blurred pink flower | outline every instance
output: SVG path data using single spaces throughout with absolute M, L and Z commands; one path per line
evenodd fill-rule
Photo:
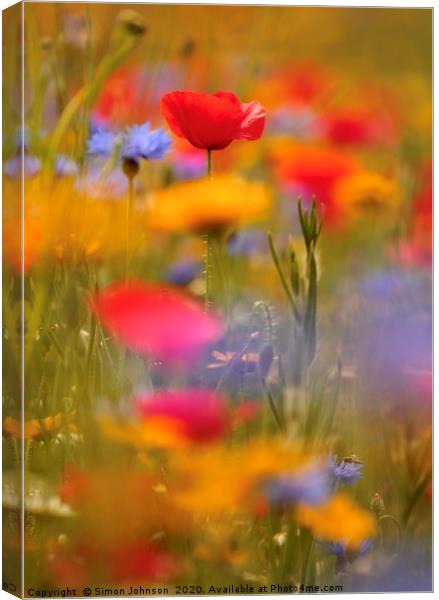
M 176 422 L 183 437 L 192 442 L 201 443 L 213 441 L 222 438 L 228 432 L 230 425 L 230 416 L 225 398 L 221 395 L 208 389 L 194 389 L 190 390 L 164 391 L 145 396 L 138 396 L 135 400 L 136 407 L 140 415 L 145 418 L 152 417 L 162 417 Z
M 203 310 L 191 297 L 172 288 L 135 281 L 115 283 L 91 298 L 90 307 L 105 327 L 110 332 L 123 344 L 134 351 L 143 354 L 152 354 L 163 360 L 175 361 L 196 358 L 205 346 L 217 339 L 222 334 L 222 324 L 219 318 L 211 314 L 206 314 Z

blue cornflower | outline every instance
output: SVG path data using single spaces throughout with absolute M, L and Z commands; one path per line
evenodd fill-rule
M 129 127 L 125 132 L 113 132 L 106 130 L 101 130 L 93 133 L 88 142 L 88 153 L 105 157 L 118 156 L 121 158 L 123 163 L 134 163 L 134 166 L 138 166 L 140 159 L 155 160 L 163 158 L 170 148 L 172 143 L 170 136 L 162 129 L 151 130 L 148 122 L 141 125 L 136 125 Z
M 255 253 L 260 253 L 266 249 L 266 236 L 261 230 L 253 229 L 248 230 L 236 233 L 229 239 L 228 246 L 229 254 L 232 256 L 249 256 Z
M 369 274 L 360 282 L 360 291 L 368 297 L 379 301 L 384 300 L 391 300 L 406 287 L 410 282 L 409 278 L 395 270 L 388 269 L 374 272 Z
M 337 464 L 334 459 L 331 459 L 330 464 L 330 470 L 334 479 L 336 483 L 352 484 L 359 480 L 363 474 L 363 464 L 358 462 L 354 462 L 342 461 L 341 463 Z
M 359 557 L 363 556 L 373 549 L 373 542 L 370 540 L 364 540 L 358 550 L 354 551 L 348 550 L 345 542 L 328 542 L 317 540 L 317 544 L 336 557 L 335 570 L 336 574 L 337 574 L 345 570 L 349 563 Z
M 180 285 L 184 286 L 190 283 L 201 274 L 203 268 L 203 264 L 201 261 L 188 259 L 184 259 L 174 263 L 169 267 L 164 276 L 165 280 L 176 285 Z
M 58 155 L 55 160 L 55 172 L 57 176 L 62 177 L 73 176 L 77 175 L 78 171 L 78 166 L 76 162 L 66 156 L 62 155 Z
M 299 473 L 289 473 L 281 475 L 269 481 L 265 487 L 265 491 L 269 500 L 275 504 L 285 505 L 289 505 L 301 502 L 313 505 L 317 505 L 327 500 L 331 492 L 330 480 L 326 471 L 322 468 L 314 467 L 306 471 Z
M 172 141 L 169 135 L 162 129 L 150 130 L 149 123 L 137 126 L 133 126 L 130 128 L 122 146 L 122 157 L 137 161 L 140 158 L 151 160 L 157 160 L 163 158 L 172 145 Z
M 90 154 L 99 156 L 110 157 L 114 152 L 116 144 L 121 142 L 121 138 L 114 132 L 106 130 L 98 130 L 93 133 L 87 142 L 88 152 Z
M 28 149 L 30 136 L 29 131 L 25 128 L 23 131 L 19 130 L 14 134 L 15 155 L 4 163 L 4 175 L 10 179 L 17 179 L 21 177 L 23 172 L 24 177 L 31 178 L 36 176 L 41 171 L 41 160 L 37 157 L 29 153 Z
M 11 179 L 16 179 L 20 178 L 23 170 L 24 177 L 31 178 L 37 175 L 41 168 L 41 163 L 40 159 L 29 154 L 24 154 L 23 161 L 21 155 L 16 156 L 5 162 L 4 167 L 4 174 Z

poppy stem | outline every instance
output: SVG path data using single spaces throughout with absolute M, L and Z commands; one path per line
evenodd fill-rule
M 204 271 L 205 277 L 205 311 L 208 312 L 212 302 L 212 262 L 213 252 L 211 234 L 207 232 L 203 235 L 204 247 L 204 253 L 205 267 Z M 210 179 L 212 175 L 212 152 L 209 148 L 207 151 L 207 175 Z
M 212 175 L 212 150 L 208 149 L 207 152 L 207 176 L 210 178 Z

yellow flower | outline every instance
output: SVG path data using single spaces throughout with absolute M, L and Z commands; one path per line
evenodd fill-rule
M 181 183 L 153 194 L 149 219 L 151 227 L 166 231 L 220 232 L 230 227 L 241 225 L 263 218 L 271 206 L 271 196 L 269 190 L 263 183 L 246 181 L 236 176 L 222 175 L 211 178 Z
M 401 201 L 401 192 L 396 182 L 377 173 L 366 171 L 360 171 L 347 176 L 341 179 L 335 186 L 333 195 L 335 207 L 338 215 L 350 217 L 367 216 L 374 216 L 384 212 L 390 211 L 398 207 Z
M 371 538 L 376 533 L 376 525 L 375 520 L 371 513 L 356 506 L 349 497 L 340 494 L 333 497 L 327 502 L 319 506 L 301 505 L 296 509 L 296 518 L 302 525 L 311 529 L 315 537 L 328 541 L 344 543 L 349 550 L 357 550 L 364 541 Z

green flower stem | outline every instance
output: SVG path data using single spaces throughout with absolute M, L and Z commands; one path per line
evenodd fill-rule
M 212 234 L 207 232 L 203 234 L 204 252 L 204 260 L 205 266 L 204 270 L 205 282 L 205 310 L 207 311 L 211 308 L 212 302 L 212 273 L 213 243 Z
M 207 232 L 203 234 L 204 250 L 204 260 L 205 266 L 204 270 L 205 280 L 205 308 L 206 312 L 209 310 L 212 304 L 212 269 L 213 247 L 212 233 Z M 210 179 L 212 175 L 212 161 L 211 150 L 207 149 L 207 175 Z
M 380 534 L 380 540 L 382 547 L 384 547 L 384 543 L 383 520 L 389 520 L 395 524 L 398 534 L 398 545 L 400 544 L 402 536 L 402 529 L 400 524 L 398 520 L 392 515 L 388 514 L 383 514 L 378 519 Z
M 269 231 L 268 238 L 269 246 L 272 258 L 283 288 L 286 294 L 290 304 L 294 317 L 299 324 L 302 320 L 296 305 L 294 298 L 281 268 L 279 258 L 276 251 L 271 233 Z
M 212 176 L 212 150 L 208 149 L 207 152 L 207 174 L 209 178 Z

